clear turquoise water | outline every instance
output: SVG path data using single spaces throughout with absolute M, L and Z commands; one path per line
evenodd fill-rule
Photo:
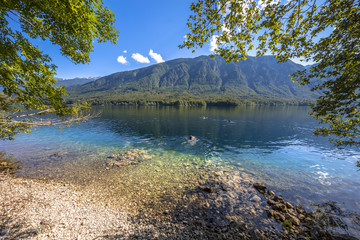
M 52 127 L 41 127 L 30 134 L 17 135 L 15 142 L 0 142 L 0 151 L 5 151 L 24 163 L 24 167 L 20 173 L 24 175 L 59 178 L 76 178 L 72 171 L 100 166 L 95 164 L 107 156 L 126 149 L 138 148 L 147 150 L 151 153 L 158 154 L 158 166 L 163 165 L 170 169 L 180 162 L 195 158 L 199 164 L 206 163 L 217 164 L 217 166 L 229 166 L 246 172 L 256 181 L 265 182 L 269 187 L 293 202 L 307 206 L 332 201 L 336 201 L 343 210 L 360 212 L 360 171 L 355 165 L 360 156 L 360 149 L 336 149 L 325 138 L 312 136 L 312 130 L 317 122 L 309 117 L 307 107 L 263 107 L 217 108 L 196 108 L 103 106 L 94 109 L 101 112 L 101 116 L 85 123 L 60 130 Z M 194 143 L 187 142 L 189 135 L 194 135 L 197 139 Z M 65 152 L 64 156 L 53 156 L 58 152 Z

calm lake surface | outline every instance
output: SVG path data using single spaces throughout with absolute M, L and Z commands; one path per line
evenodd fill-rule
M 190 187 L 198 170 L 201 176 L 201 166 L 206 165 L 214 166 L 214 171 L 220 171 L 224 168 L 245 173 L 253 180 L 263 182 L 271 189 L 293 203 L 304 205 L 308 210 L 312 204 L 323 204 L 332 200 L 345 213 L 355 212 L 360 213 L 360 173 L 356 163 L 360 156 L 359 149 L 336 149 L 325 138 L 312 136 L 312 131 L 317 122 L 308 115 L 309 108 L 289 106 L 279 107 L 264 107 L 260 106 L 231 108 L 141 107 L 129 106 L 102 106 L 94 109 L 101 112 L 101 116 L 85 123 L 60 130 L 52 127 L 41 127 L 29 134 L 17 135 L 15 141 L 0 142 L 0 151 L 5 151 L 24 163 L 23 168 L 19 173 L 30 177 L 45 177 L 70 181 L 88 186 L 92 184 L 99 186 L 103 189 L 112 188 L 108 191 L 123 196 L 139 197 L 138 192 L 156 199 L 159 193 L 169 192 L 180 195 L 183 188 Z M 119 170 L 105 170 L 104 162 L 108 156 L 134 148 L 148 151 L 154 157 L 148 161 Z M 195 136 L 197 140 L 193 142 L 188 141 L 189 134 Z

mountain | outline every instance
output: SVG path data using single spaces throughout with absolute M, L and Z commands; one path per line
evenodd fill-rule
M 56 81 L 57 79 L 56 86 L 64 85 L 63 86 L 67 87 L 75 85 L 82 85 L 96 80 L 101 77 L 91 77 L 77 78 L 71 79 L 57 78 L 55 77 Z M 0 92 L 4 91 L 3 90 L 3 88 L 1 85 L 0 87 Z
M 72 97 L 84 99 L 89 98 L 96 99 L 119 100 L 133 100 L 137 98 L 144 100 L 159 100 L 164 98 L 168 99 L 172 98 L 179 99 L 198 99 L 219 98 L 228 99 L 232 98 L 243 99 L 293 99 L 297 100 L 314 99 L 319 94 L 311 92 L 309 86 L 298 86 L 298 84 L 291 82 L 289 75 L 299 70 L 304 70 L 303 66 L 290 61 L 283 63 L 278 63 L 274 56 L 250 57 L 246 60 L 227 64 L 221 56 L 213 59 L 208 56 L 201 56 L 196 58 L 185 58 L 177 59 L 135 70 L 115 73 L 98 79 L 95 81 L 79 86 L 72 86 L 67 89 Z
M 62 85 L 66 87 L 68 87 L 74 85 L 82 85 L 96 80 L 100 78 L 101 77 L 86 77 L 82 78 L 77 78 L 71 79 L 57 78 L 55 79 L 59 82 L 56 83 L 57 86 Z

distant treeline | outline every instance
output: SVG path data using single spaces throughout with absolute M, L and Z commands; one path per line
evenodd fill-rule
M 244 105 L 267 105 L 271 106 L 284 105 L 290 105 L 305 106 L 309 104 L 309 101 L 303 100 L 281 99 L 215 99 L 201 100 L 193 99 L 189 100 L 187 99 L 167 100 L 143 100 L 145 99 L 137 100 L 129 100 L 91 99 L 86 100 L 93 105 L 131 105 L 164 106 L 196 106 L 200 107 L 205 106 L 212 106 L 227 107 L 232 106 L 232 107 Z M 73 100 L 68 100 L 68 103 L 73 103 Z

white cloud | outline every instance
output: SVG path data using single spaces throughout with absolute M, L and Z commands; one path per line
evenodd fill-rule
M 277 4 L 281 1 L 279 0 L 259 0 L 258 2 L 258 6 L 260 9 L 261 10 L 265 9 L 266 7 L 270 5 L 270 6 L 274 4 Z M 289 1 L 291 0 L 287 0 L 287 3 L 291 2 Z
M 122 64 L 126 64 L 129 62 L 125 59 L 127 58 L 123 56 L 118 56 L 117 61 Z
M 127 50 L 124 50 L 123 53 L 127 53 Z
M 160 54 L 156 53 L 154 53 L 152 49 L 150 49 L 149 54 L 152 59 L 154 59 L 157 63 L 161 63 L 164 62 L 164 61 Z
M 222 31 L 225 32 L 229 33 L 230 31 L 231 30 L 224 25 L 222 25 L 221 28 Z
M 210 41 L 210 51 L 212 51 L 212 52 L 216 50 L 218 47 L 217 42 L 216 44 L 217 38 L 220 36 L 216 35 L 213 35 Z
M 150 63 L 149 59 L 138 53 L 133 53 L 131 57 L 136 61 L 140 63 Z

